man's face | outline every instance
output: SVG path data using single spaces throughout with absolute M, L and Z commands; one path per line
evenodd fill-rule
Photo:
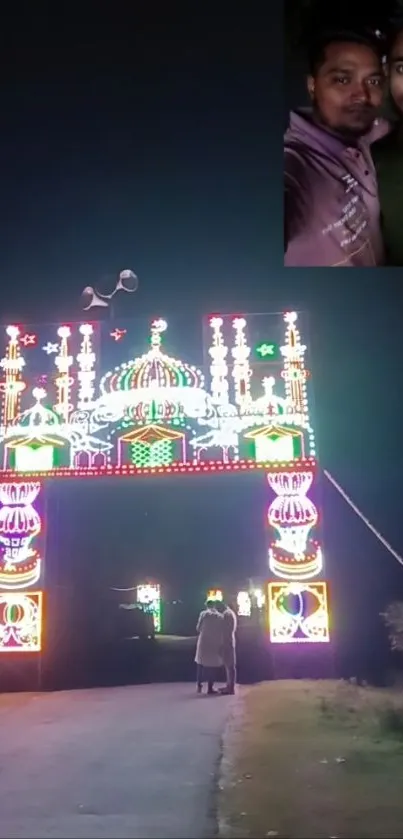
M 391 96 L 398 110 L 403 114 L 403 29 L 395 41 L 389 60 L 389 80 Z
M 384 79 L 384 75 L 380 59 L 370 47 L 361 44 L 345 42 L 329 44 L 325 52 L 325 59 L 314 76 L 308 77 L 308 89 L 317 115 L 321 122 L 329 128 L 339 133 L 351 136 L 361 136 L 370 129 L 382 100 Z

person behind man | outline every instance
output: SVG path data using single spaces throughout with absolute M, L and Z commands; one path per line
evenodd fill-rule
M 234 694 L 235 690 L 236 674 L 236 641 L 237 619 L 236 613 L 230 604 L 226 604 L 223 602 L 217 604 L 217 607 L 221 612 L 223 619 L 223 634 L 222 657 L 226 672 L 226 688 L 219 692 L 223 694 Z
M 360 267 L 382 265 L 384 260 L 375 169 L 369 149 L 370 143 L 387 132 L 387 123 L 375 120 L 383 98 L 382 44 L 375 35 L 346 32 L 325 32 L 317 37 L 310 50 L 309 63 L 308 90 L 313 109 L 291 112 L 289 126 L 285 134 L 284 209 L 285 250 L 284 265 L 292 267 L 330 266 L 335 267 Z
M 385 248 L 386 264 L 403 267 L 403 241 L 402 230 L 403 208 L 403 16 L 400 21 L 394 22 L 388 34 L 387 43 L 387 72 L 389 84 L 390 97 L 395 119 L 392 131 L 374 144 L 371 148 L 377 174 L 381 216 L 381 223 Z
M 195 659 L 197 667 L 197 692 L 202 694 L 203 684 L 207 675 L 207 691 L 210 696 L 217 693 L 214 689 L 214 684 L 218 670 L 223 664 L 222 654 L 223 636 L 223 616 L 219 613 L 213 600 L 207 600 L 206 607 L 200 614 L 196 628 L 198 636 Z

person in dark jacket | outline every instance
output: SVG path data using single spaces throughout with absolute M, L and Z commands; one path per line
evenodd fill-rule
M 400 21 L 394 24 L 388 36 L 387 64 L 390 98 L 396 121 L 391 132 L 373 144 L 371 149 L 377 176 L 381 218 L 381 226 L 384 243 L 386 265 L 403 267 L 403 238 L 402 231 L 403 209 L 403 16 Z

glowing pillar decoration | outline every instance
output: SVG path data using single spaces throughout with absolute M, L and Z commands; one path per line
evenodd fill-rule
M 155 633 L 161 633 L 161 592 L 160 585 L 156 584 L 141 584 L 137 586 L 137 598 L 136 596 L 137 603 L 141 605 L 145 611 L 151 614 L 153 618 Z
M 40 652 L 41 648 L 42 620 L 42 591 L 29 593 L 8 593 L 0 592 L 0 653 L 11 652 Z
M 267 475 L 268 482 L 275 495 L 268 509 L 268 524 L 276 535 L 269 548 L 269 564 L 271 573 L 283 581 L 279 583 L 270 582 L 268 588 L 268 612 L 271 641 L 275 643 L 288 643 L 296 641 L 329 641 L 329 627 L 326 582 L 313 580 L 321 573 L 323 566 L 322 551 L 319 542 L 311 537 L 311 532 L 318 524 L 318 510 L 308 495 L 315 473 L 307 470 L 284 471 L 280 470 Z
M 247 343 L 245 334 L 246 324 L 246 319 L 237 317 L 233 321 L 233 326 L 235 333 L 235 341 L 234 346 L 231 351 L 234 362 L 232 374 L 235 387 L 235 403 L 239 406 L 243 406 L 248 404 L 250 400 L 250 389 L 251 369 L 249 359 L 251 350 Z
M 267 476 L 269 484 L 276 494 L 268 510 L 268 523 L 277 533 L 277 538 L 273 543 L 270 550 L 271 570 L 280 576 L 290 579 L 296 573 L 299 578 L 311 577 L 319 573 L 322 567 L 322 560 L 321 551 L 317 551 L 314 559 L 306 557 L 309 533 L 318 522 L 318 513 L 314 503 L 306 496 L 313 480 L 313 472 L 304 471 L 298 472 L 286 472 L 278 471 Z
M 312 458 L 312 468 L 303 467 L 278 469 L 267 475 L 269 485 L 275 495 L 268 508 L 268 526 L 276 534 L 269 547 L 269 565 L 271 574 L 278 580 L 268 583 L 268 615 L 271 643 L 316 642 L 329 642 L 329 623 L 327 583 L 317 579 L 323 571 L 323 554 L 316 532 L 318 521 L 317 507 L 309 496 L 316 474 L 316 452 L 314 434 L 310 421 L 307 390 L 308 371 L 305 366 L 306 346 L 302 344 L 297 323 L 298 317 L 296 312 L 285 312 L 284 319 L 286 329 L 284 345 L 280 347 L 283 363 L 282 375 L 284 382 L 286 400 L 291 409 L 293 417 L 288 426 L 294 425 L 301 433 L 302 455 Z M 307 441 L 307 453 L 304 448 L 304 437 Z M 294 446 L 298 441 L 294 437 Z
M 222 405 L 227 404 L 229 399 L 228 368 L 226 361 L 228 352 L 228 348 L 224 343 L 222 331 L 223 319 L 220 317 L 214 317 L 210 319 L 210 326 L 212 330 L 212 343 L 208 351 L 212 360 L 210 365 L 212 402 Z
M 287 312 L 284 316 L 286 327 L 285 344 L 279 349 L 284 359 L 284 367 L 282 375 L 284 379 L 286 398 L 292 404 L 296 414 L 301 417 L 301 423 L 307 430 L 309 441 L 309 456 L 315 456 L 315 440 L 313 430 L 310 424 L 306 382 L 309 374 L 305 366 L 304 358 L 307 347 L 301 343 L 300 334 L 296 324 L 298 317 L 297 312 Z
M 41 556 L 37 549 L 32 547 L 32 543 L 41 532 L 41 518 L 34 504 L 40 494 L 41 488 L 40 482 L 0 483 L 0 543 L 3 549 L 0 559 L 0 589 L 21 589 L 37 583 L 41 574 Z
M 58 354 L 55 358 L 55 364 L 58 369 L 60 375 L 56 378 L 57 392 L 57 401 L 54 407 L 64 423 L 68 422 L 69 415 L 73 407 L 70 400 L 70 393 L 74 380 L 70 374 L 70 368 L 73 361 L 73 356 L 69 355 L 68 340 L 71 335 L 71 330 L 69 326 L 61 326 L 58 330 L 58 334 L 61 340 Z
M 327 591 L 326 583 L 320 582 L 300 583 L 302 582 L 288 583 L 270 582 L 268 588 L 269 618 L 271 641 L 275 643 L 305 642 L 329 642 L 329 629 Z
M 95 393 L 95 380 L 96 374 L 95 369 L 96 356 L 92 346 L 93 327 L 92 324 L 80 324 L 79 331 L 82 336 L 82 340 L 79 352 L 76 357 L 78 365 L 78 372 L 77 376 L 78 382 L 78 388 L 77 409 L 83 410 L 91 406 L 93 402 Z
M 19 335 L 19 329 L 16 325 L 11 325 L 6 328 L 6 333 L 9 339 L 6 350 L 6 355 L 1 359 L 0 364 L 5 374 L 5 379 L 1 386 L 3 394 L 2 425 L 6 427 L 9 423 L 13 421 L 18 414 L 21 394 L 25 388 L 25 384 L 22 380 L 22 371 L 25 365 L 25 361 L 20 352 Z
M 0 654 L 4 652 L 39 652 L 41 648 L 43 590 L 30 591 L 32 587 L 40 585 L 43 567 L 43 558 L 41 548 L 42 519 L 37 507 L 42 490 L 42 485 L 40 481 L 0 482 Z

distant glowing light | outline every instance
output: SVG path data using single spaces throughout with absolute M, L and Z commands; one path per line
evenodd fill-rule
M 207 594 L 207 600 L 210 600 L 218 602 L 222 602 L 223 600 L 223 594 L 222 590 L 218 589 L 210 589 Z
M 250 617 L 252 608 L 251 599 L 250 594 L 246 591 L 239 591 L 237 597 L 237 612 L 240 617 Z
M 264 608 L 265 604 L 265 595 L 262 589 L 255 589 L 253 592 L 253 596 L 255 599 L 258 610 Z
M 136 587 L 137 597 L 137 603 L 141 605 L 146 612 L 152 615 L 155 632 L 157 633 L 161 632 L 161 590 L 159 584 L 141 584 Z

